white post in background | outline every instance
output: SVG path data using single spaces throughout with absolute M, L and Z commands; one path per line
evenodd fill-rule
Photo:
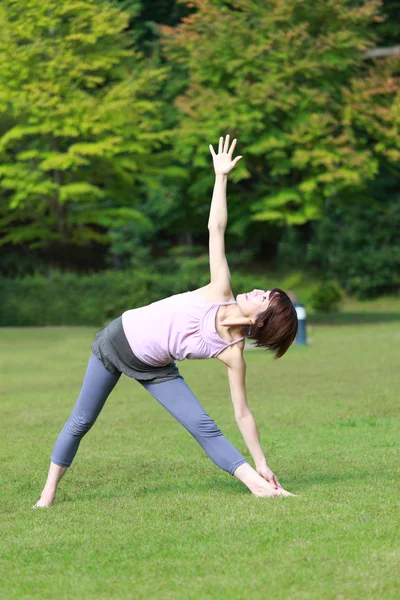
M 298 322 L 298 332 L 294 343 L 301 345 L 307 345 L 306 319 L 306 309 L 304 305 L 300 302 L 298 300 L 296 296 L 293 291 L 288 291 L 287 294 L 291 300 L 295 308 L 297 314 Z
M 296 344 L 303 345 L 307 345 L 306 319 L 306 310 L 304 306 L 300 303 L 296 301 L 295 307 L 298 319 L 298 332 L 295 341 Z

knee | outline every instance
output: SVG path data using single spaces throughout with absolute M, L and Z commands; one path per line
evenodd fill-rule
M 94 424 L 95 420 L 88 419 L 85 415 L 82 414 L 78 415 L 72 416 L 70 420 L 67 425 L 67 433 L 73 436 L 82 436 L 86 434 Z
M 204 438 L 212 438 L 222 436 L 222 434 L 220 430 L 210 416 L 205 413 L 198 416 L 193 423 L 193 427 L 198 435 Z

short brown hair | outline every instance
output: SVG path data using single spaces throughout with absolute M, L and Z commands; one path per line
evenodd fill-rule
M 275 353 L 274 358 L 276 360 L 284 355 L 296 338 L 298 327 L 298 320 L 296 311 L 292 302 L 286 293 L 279 288 L 275 288 L 270 291 L 271 300 L 267 309 L 257 316 L 255 324 L 243 327 L 243 335 L 248 338 L 256 341 L 254 347 L 265 347 L 266 349 Z

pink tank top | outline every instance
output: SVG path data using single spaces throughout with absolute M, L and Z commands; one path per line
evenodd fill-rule
M 202 296 L 192 291 L 172 296 L 139 308 L 128 310 L 122 314 L 122 323 L 125 335 L 134 354 L 144 363 L 154 366 L 163 366 L 175 360 L 215 358 L 223 349 L 245 339 L 242 337 L 227 344 L 216 331 L 215 321 L 219 306 L 223 305 L 236 304 L 235 302 L 212 303 Z

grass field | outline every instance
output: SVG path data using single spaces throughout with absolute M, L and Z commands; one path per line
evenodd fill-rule
M 400 306 L 388 311 L 373 305 L 366 310 L 376 318 L 356 319 L 358 307 L 350 307 L 353 317 L 343 315 L 337 326 L 315 323 L 309 329 L 309 347 L 293 347 L 282 360 L 275 362 L 261 350 L 246 350 L 249 404 L 256 419 L 267 460 L 284 487 L 299 497 L 256 499 L 240 481 L 217 468 L 189 434 L 135 381 L 123 377 L 107 402 L 96 424 L 83 441 L 75 461 L 61 482 L 53 508 L 32 510 L 45 481 L 52 447 L 75 402 L 87 364 L 94 328 L 0 329 L 1 513 L 0 599 L 235 599 L 364 599 L 397 600 L 400 596 L 399 492 L 400 388 Z M 233 417 L 225 366 L 215 360 L 179 363 L 181 374 L 228 439 L 252 462 Z

